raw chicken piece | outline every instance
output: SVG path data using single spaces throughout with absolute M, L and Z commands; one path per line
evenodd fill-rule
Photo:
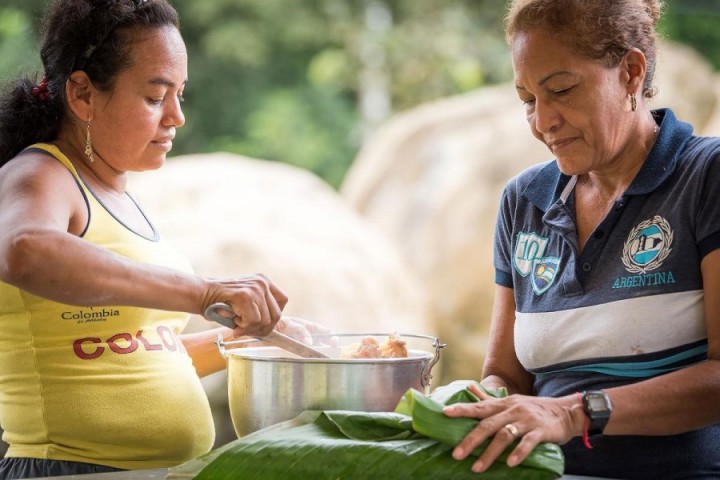
M 380 349 L 380 345 L 377 339 L 371 336 L 365 336 L 358 342 L 353 343 L 341 349 L 341 358 L 380 358 L 381 354 Z
M 403 358 L 408 356 L 406 342 L 400 338 L 401 337 L 394 332 L 385 343 L 380 344 L 376 338 L 372 336 L 366 336 L 362 338 L 360 342 L 356 342 L 341 348 L 341 358 L 350 359 L 377 358 Z
M 393 333 L 388 339 L 387 341 L 380 346 L 381 356 L 384 358 L 403 358 L 408 357 L 408 353 L 406 341 L 402 340 L 397 333 Z

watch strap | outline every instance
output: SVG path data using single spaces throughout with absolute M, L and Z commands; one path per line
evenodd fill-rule
M 598 434 L 602 433 L 608 422 L 612 411 L 612 404 L 608 395 L 603 390 L 595 390 L 583 392 L 582 397 L 584 410 L 590 421 L 588 429 L 588 434 Z

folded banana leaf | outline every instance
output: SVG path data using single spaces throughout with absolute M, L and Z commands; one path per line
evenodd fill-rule
M 453 448 L 477 423 L 475 419 L 446 417 L 442 412 L 443 405 L 479 400 L 467 389 L 467 382 L 456 382 L 437 389 L 428 396 L 410 389 L 400 401 L 395 412 L 307 411 L 290 421 L 272 426 L 241 438 L 192 461 L 170 470 L 167 479 L 225 479 L 288 480 L 325 479 L 329 480 L 374 478 L 453 480 L 474 479 L 525 479 L 540 480 L 560 478 L 564 469 L 564 460 L 560 448 L 553 444 L 539 444 L 520 465 L 511 468 L 506 465 L 507 452 L 482 474 L 471 473 L 471 465 L 489 442 L 478 447 L 469 458 L 462 461 L 454 460 L 451 455 Z M 492 396 L 505 396 L 505 391 L 485 390 Z

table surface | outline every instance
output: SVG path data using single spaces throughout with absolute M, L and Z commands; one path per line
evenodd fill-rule
M 68 480 L 72 479 L 81 480 L 90 480 L 94 479 L 101 480 L 165 480 L 168 470 L 166 469 L 155 469 L 153 470 L 142 470 L 119 472 L 97 474 L 77 475 L 54 477 L 43 477 L 46 478 L 52 478 L 55 480 Z M 594 477 L 567 475 L 563 475 L 560 480 L 608 480 Z

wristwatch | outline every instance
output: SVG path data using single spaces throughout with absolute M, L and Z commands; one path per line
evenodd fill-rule
M 589 434 L 593 434 L 602 433 L 609 420 L 612 410 L 612 404 L 608 395 L 602 390 L 586 391 L 582 393 L 582 397 L 583 407 L 586 414 L 590 419 L 590 425 L 588 431 Z

